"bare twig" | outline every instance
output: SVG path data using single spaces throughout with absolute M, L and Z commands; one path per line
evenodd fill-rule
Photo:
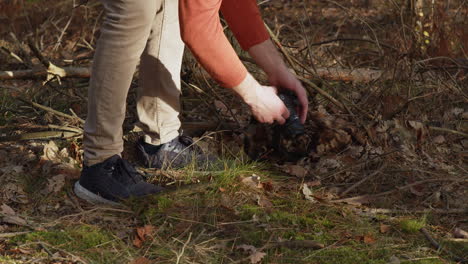
M 468 134 L 464 133 L 460 131 L 450 129 L 446 128 L 437 127 L 431 126 L 427 127 L 431 130 L 436 131 L 449 133 L 465 137 L 466 138 L 468 138 Z
M 340 196 L 344 196 L 356 188 L 369 179 L 381 173 L 382 171 L 386 166 L 385 162 L 381 167 L 372 173 L 362 179 L 351 186 L 340 194 Z
M 19 98 L 16 98 L 19 100 L 32 105 L 33 106 L 40 109 L 51 113 L 58 116 L 67 118 L 72 120 L 73 121 L 77 121 L 82 124 L 84 124 L 85 121 L 82 119 L 81 118 L 72 116 L 59 111 L 55 110 L 51 108 L 37 103 Z
M 19 62 L 25 65 L 27 64 L 18 56 L 18 55 L 11 51 L 7 48 L 3 46 L 0 47 L 6 54 L 7 54 L 12 57 Z
M 177 259 L 176 264 L 179 264 L 182 257 L 184 255 L 185 249 L 190 242 L 192 236 L 192 232 L 190 232 L 189 236 L 186 242 L 184 243 L 182 248 L 180 252 L 175 252 Z
M 429 179 L 423 180 L 406 185 L 405 186 L 397 187 L 393 190 L 391 190 L 371 195 L 364 195 L 341 199 L 334 200 L 330 201 L 336 203 L 340 203 L 342 202 L 344 203 L 356 201 L 363 200 L 373 199 L 379 197 L 384 196 L 405 190 L 418 185 L 432 182 L 449 181 L 460 181 L 460 179 L 448 178 L 431 178 L 433 179 Z
M 3 233 L 0 233 L 0 239 L 10 238 L 13 237 L 26 234 L 31 233 L 31 231 L 24 231 L 22 232 Z
M 28 41 L 28 45 L 33 53 L 46 68 L 48 68 L 50 63 L 50 61 L 45 58 L 39 50 L 38 48 L 31 38 L 29 38 Z

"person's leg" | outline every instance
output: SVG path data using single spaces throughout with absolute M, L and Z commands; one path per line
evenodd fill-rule
M 147 43 L 152 27 L 156 13 L 161 11 L 163 7 L 162 0 L 141 0 L 137 1 L 121 0 L 102 0 L 106 14 L 101 27 L 101 32 L 94 58 L 88 97 L 88 113 L 84 129 L 84 157 L 85 165 L 89 166 L 99 163 L 116 154 L 119 155 L 123 151 L 122 126 L 125 117 L 126 99 L 134 72 Z
M 178 7 L 178 0 L 163 0 L 163 8 L 159 11 L 154 20 L 148 42 L 141 59 L 140 70 L 140 85 L 138 91 L 137 111 L 139 118 L 139 125 L 145 133 L 144 142 L 156 145 L 167 143 L 175 138 L 179 135 L 179 129 L 181 124 L 179 119 L 180 105 L 180 75 L 184 44 L 181 39 L 179 30 Z

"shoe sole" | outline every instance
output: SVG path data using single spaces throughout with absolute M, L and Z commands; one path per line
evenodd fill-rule
M 121 204 L 104 198 L 91 192 L 82 186 L 80 185 L 79 181 L 77 181 L 74 186 L 74 191 L 75 195 L 84 200 L 92 204 L 104 204 L 116 206 L 121 206 Z

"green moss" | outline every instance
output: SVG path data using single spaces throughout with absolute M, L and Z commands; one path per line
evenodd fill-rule
M 81 226 L 69 227 L 59 230 L 37 231 L 21 236 L 16 237 L 10 241 L 19 244 L 30 242 L 42 242 L 50 245 L 55 248 L 59 248 L 80 255 L 84 256 L 89 259 L 95 261 L 92 263 L 114 263 L 116 256 L 117 255 L 109 250 L 112 248 L 101 247 L 101 245 L 113 241 L 113 237 L 109 232 L 94 226 L 82 225 Z M 108 247 L 117 245 L 115 244 L 109 243 Z M 55 251 L 52 247 L 51 251 Z
M 402 231 L 409 233 L 415 233 L 417 232 L 426 225 L 426 218 L 422 218 L 424 219 L 405 219 L 401 220 L 399 224 Z

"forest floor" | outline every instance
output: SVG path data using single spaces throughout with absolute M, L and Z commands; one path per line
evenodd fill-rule
M 212 82 L 187 51 L 184 59 L 182 97 L 184 131 L 194 137 L 205 151 L 216 153 L 220 158 L 210 169 L 191 166 L 182 170 L 152 170 L 137 168 L 152 182 L 166 186 L 166 193 L 142 199 L 127 201 L 120 207 L 94 206 L 76 198 L 71 187 L 80 175 L 82 156 L 81 134 L 86 113 L 89 70 L 102 16 L 102 7 L 95 1 L 73 8 L 74 1 L 28 1 L 22 6 L 0 5 L 0 168 L 0 263 L 278 263 L 468 263 L 468 83 L 468 1 L 438 1 L 434 8 L 426 7 L 414 13 L 403 8 L 402 1 L 343 1 L 339 0 L 301 1 L 278 0 L 259 3 L 273 37 L 289 64 L 308 89 L 311 101 L 305 135 L 293 140 L 281 138 L 279 144 L 273 142 L 273 127 L 252 123 L 248 109 L 231 93 Z M 136 74 L 128 98 L 127 118 L 124 125 L 125 157 L 135 164 L 134 143 L 141 134 L 135 127 Z M 245 65 L 263 83 L 266 77 L 234 43 Z M 75 70 L 75 78 L 57 75 L 58 71 L 48 64 Z M 40 75 L 45 66 L 49 66 L 49 75 Z

